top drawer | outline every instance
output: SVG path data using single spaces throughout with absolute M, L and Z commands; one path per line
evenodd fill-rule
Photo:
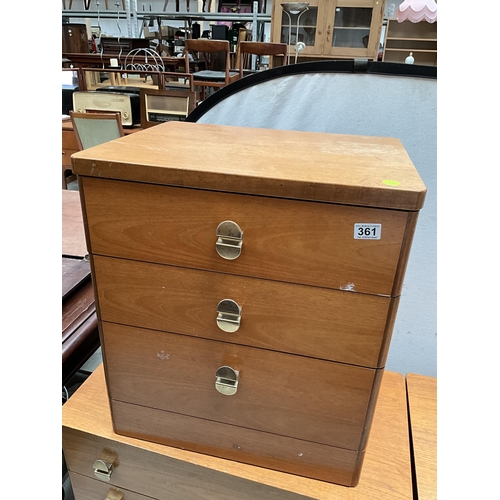
M 85 204 L 88 244 L 90 253 L 180 266 L 317 286 L 390 296 L 400 294 L 394 287 L 409 215 L 401 211 L 251 196 L 166 186 L 83 177 L 80 181 Z M 218 224 L 226 220 L 235 221 L 243 232 L 241 254 L 233 260 L 226 260 L 219 255 L 216 248 Z M 380 239 L 355 239 L 355 224 L 378 224 L 381 230 Z

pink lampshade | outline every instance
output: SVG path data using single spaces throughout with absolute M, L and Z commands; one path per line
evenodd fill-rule
M 408 20 L 414 23 L 425 21 L 429 23 L 434 23 L 437 19 L 437 5 L 434 0 L 404 0 L 399 6 L 396 12 L 396 18 L 398 22 L 402 22 Z

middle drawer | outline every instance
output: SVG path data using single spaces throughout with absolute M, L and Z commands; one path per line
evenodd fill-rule
M 383 366 L 394 317 L 399 299 L 348 292 L 205 271 L 98 256 L 93 256 L 94 278 L 97 285 L 100 316 L 103 321 L 153 329 L 319 358 L 375 368 Z M 230 314 L 230 332 L 225 330 L 224 299 L 231 299 L 240 309 L 237 321 Z

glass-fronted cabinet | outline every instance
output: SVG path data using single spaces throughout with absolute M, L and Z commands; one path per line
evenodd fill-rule
M 336 58 L 357 58 L 362 57 L 376 60 L 378 56 L 385 0 L 312 0 L 308 2 L 284 2 L 274 0 L 271 25 L 271 41 L 285 43 L 290 46 L 291 62 L 295 61 L 295 49 L 297 42 L 301 42 L 305 45 L 299 53 L 300 59 L 329 57 Z
M 280 16 L 281 22 L 276 24 L 279 26 L 278 42 L 283 43 L 288 43 L 292 63 L 295 59 L 295 52 L 294 48 L 297 42 L 302 42 L 305 46 L 299 53 L 300 55 L 315 54 L 321 50 L 320 42 L 322 44 L 321 30 L 324 19 L 317 13 L 325 15 L 319 7 L 323 0 L 312 0 L 306 3 L 294 2 L 283 2 L 286 8 L 281 8 L 281 3 L 278 3 L 279 10 L 276 14 Z M 273 15 L 276 8 L 276 3 L 273 3 Z M 301 9 L 304 5 L 308 5 L 306 9 Z

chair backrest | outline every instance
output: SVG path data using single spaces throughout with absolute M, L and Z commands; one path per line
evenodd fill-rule
M 70 115 L 78 146 L 83 150 L 124 136 L 124 132 L 121 121 L 121 113 L 117 112 L 103 113 L 96 113 L 92 112 L 82 113 L 70 111 Z
M 254 54 L 258 56 L 270 56 L 269 64 L 269 68 L 287 64 L 287 51 L 288 49 L 287 44 L 283 43 L 269 42 L 247 41 L 241 41 L 239 44 L 239 67 L 240 79 L 243 75 L 243 69 L 245 65 L 245 56 L 248 54 Z M 280 59 L 280 64 L 278 61 Z
M 197 59 L 205 62 L 206 66 L 206 70 L 213 71 L 215 68 L 215 61 L 219 58 L 219 54 L 221 55 L 223 63 L 222 65 L 224 69 L 221 71 L 225 73 L 225 83 L 228 84 L 230 80 L 230 45 L 228 40 L 215 40 L 200 38 L 198 39 L 189 39 L 185 40 L 185 47 L 184 52 L 186 57 L 189 57 L 189 54 L 195 53 Z

